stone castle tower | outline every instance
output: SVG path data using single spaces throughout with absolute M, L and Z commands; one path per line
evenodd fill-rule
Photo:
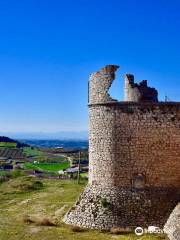
M 152 225 L 163 227 L 170 214 L 179 201 L 180 185 L 180 103 L 164 102 L 158 102 L 158 94 L 156 90 L 147 86 L 147 81 L 143 81 L 139 84 L 134 83 L 134 76 L 129 74 L 125 76 L 125 101 L 122 102 L 112 99 L 108 92 L 111 85 L 114 79 L 118 66 L 108 65 L 90 76 L 89 87 L 89 123 L 90 127 L 89 144 L 89 182 L 85 190 L 81 195 L 75 206 L 67 213 L 64 219 L 65 223 L 88 228 L 103 229 L 109 229 L 115 227 L 138 227 L 136 226 L 146 227 Z

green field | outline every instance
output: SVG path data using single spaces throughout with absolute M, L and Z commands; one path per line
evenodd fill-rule
M 16 148 L 17 144 L 16 143 L 6 142 L 0 142 L 0 148 Z
M 26 147 L 25 148 L 24 146 L 23 151 L 27 158 L 28 157 L 33 158 L 33 160 L 38 162 L 45 163 L 43 162 L 48 163 L 60 163 L 66 161 L 67 159 L 66 157 L 62 155 L 58 156 L 57 156 L 53 154 L 49 154 L 45 152 L 41 151 L 36 148 Z
M 70 166 L 70 163 L 68 162 L 63 162 L 61 163 L 26 163 L 24 164 L 26 169 L 41 170 L 48 171 L 52 171 L 52 172 L 61 170 L 66 169 Z
M 86 183 L 79 184 L 78 186 L 77 181 L 69 180 L 39 180 L 35 178 L 19 177 L 19 178 L 10 180 L 9 182 L 3 183 L 0 186 L 0 240 L 30 240 L 36 240 L 139 240 L 160 240 L 167 239 L 163 236 L 156 235 L 146 235 L 138 237 L 133 234 L 124 235 L 120 235 L 108 233 L 104 233 L 99 231 L 85 230 L 81 232 L 75 232 L 71 227 L 67 226 L 62 222 L 62 218 L 69 208 L 73 206 L 75 202 L 78 198 Z M 43 218 L 50 219 L 48 220 L 56 225 L 54 226 L 43 226 L 38 224 Z M 27 216 L 31 220 L 27 222 Z
M 28 147 L 24 147 L 23 150 L 24 154 L 28 157 L 45 156 L 44 155 L 44 153 L 40 151 L 35 148 Z
M 81 173 L 81 177 L 86 177 L 87 178 L 88 177 L 88 173 Z

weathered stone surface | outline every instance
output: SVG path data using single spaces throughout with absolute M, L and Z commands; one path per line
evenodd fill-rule
M 118 67 L 110 65 L 91 76 L 89 86 L 89 123 L 90 127 L 89 144 L 89 184 L 77 203 L 66 215 L 64 221 L 69 224 L 90 228 L 109 229 L 113 227 L 123 227 L 128 226 L 132 227 L 153 225 L 161 227 L 165 224 L 171 212 L 179 201 L 180 185 L 180 103 L 161 103 L 148 101 L 142 102 L 121 102 L 113 101 L 108 94 L 108 90 L 114 78 L 114 72 Z M 103 201 L 107 207 L 103 208 Z
M 147 80 L 144 80 L 142 81 L 138 84 L 134 82 L 134 76 L 131 74 L 126 74 L 125 77 L 125 101 L 142 102 L 148 101 L 149 102 L 158 102 L 158 93 L 156 89 L 147 86 Z
M 154 104 L 146 103 L 130 103 L 119 102 L 115 103 L 111 103 L 92 105 L 89 108 L 90 127 L 89 146 L 89 155 L 90 159 L 89 174 L 89 183 L 92 184 L 110 186 L 131 187 L 134 175 L 142 174 L 145 178 L 145 187 L 173 187 L 178 188 L 180 183 L 180 104 L 172 103 L 158 103 Z
M 90 185 L 85 190 L 80 197 L 79 201 L 76 204 L 75 208 L 72 208 L 69 213 L 65 216 L 65 221 L 67 224 L 80 226 L 88 228 L 103 229 L 109 229 L 117 227 L 129 227 L 134 228 L 138 226 L 149 227 L 147 226 L 153 225 L 163 227 L 163 226 L 171 211 L 171 210 L 178 201 L 178 196 L 172 198 L 172 194 L 175 192 L 171 189 L 159 188 L 149 188 L 141 190 L 131 189 L 133 188 L 113 187 L 102 187 Z M 109 204 L 108 207 L 103 207 L 102 200 L 106 199 Z
M 164 228 L 164 232 L 167 233 L 168 236 L 170 240 L 179 240 L 180 238 L 180 203 L 179 203 L 174 210 L 170 216 Z
M 120 66 L 111 65 L 107 65 L 99 71 L 95 73 L 91 74 L 89 84 L 89 104 L 93 104 L 101 102 L 114 101 L 116 101 L 115 100 L 111 98 L 108 92 L 109 88 L 110 88 L 112 83 L 115 78 L 115 73 L 119 67 Z

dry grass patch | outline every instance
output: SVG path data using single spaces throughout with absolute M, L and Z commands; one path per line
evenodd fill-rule
M 131 228 L 127 227 L 121 228 L 123 227 L 115 227 L 117 228 L 112 228 L 110 229 L 110 233 L 115 234 L 122 234 L 120 235 L 125 234 L 129 234 L 133 232 L 133 230 Z
M 43 217 L 38 219 L 34 219 L 34 220 L 28 215 L 24 215 L 23 218 L 23 222 L 27 224 L 29 224 L 33 223 L 38 226 L 56 226 L 58 225 L 54 223 L 46 217 Z
M 31 216 L 25 215 L 23 217 L 23 222 L 29 224 L 34 223 L 34 221 L 29 217 Z
M 58 226 L 50 220 L 47 218 L 45 217 L 40 219 L 36 222 L 36 225 L 41 226 Z
M 21 177 L 16 179 L 10 180 L 8 183 L 8 187 L 14 189 L 18 190 L 19 191 L 25 191 L 27 192 L 35 190 L 41 190 L 43 187 L 43 183 L 40 181 L 32 177 L 26 176 L 25 177 Z
M 76 232 L 84 232 L 86 230 L 78 226 L 72 226 L 74 225 L 70 226 L 71 231 Z

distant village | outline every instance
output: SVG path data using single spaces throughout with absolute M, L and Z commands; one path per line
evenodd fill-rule
M 80 175 L 87 178 L 88 174 L 88 150 L 86 149 L 60 148 L 40 148 L 32 147 L 27 144 L 25 144 L 7 137 L 0 137 L 0 179 L 8 175 L 6 174 L 15 171 L 20 171 L 27 175 L 44 178 L 57 178 L 61 179 L 68 178 L 76 178 L 80 177 Z

